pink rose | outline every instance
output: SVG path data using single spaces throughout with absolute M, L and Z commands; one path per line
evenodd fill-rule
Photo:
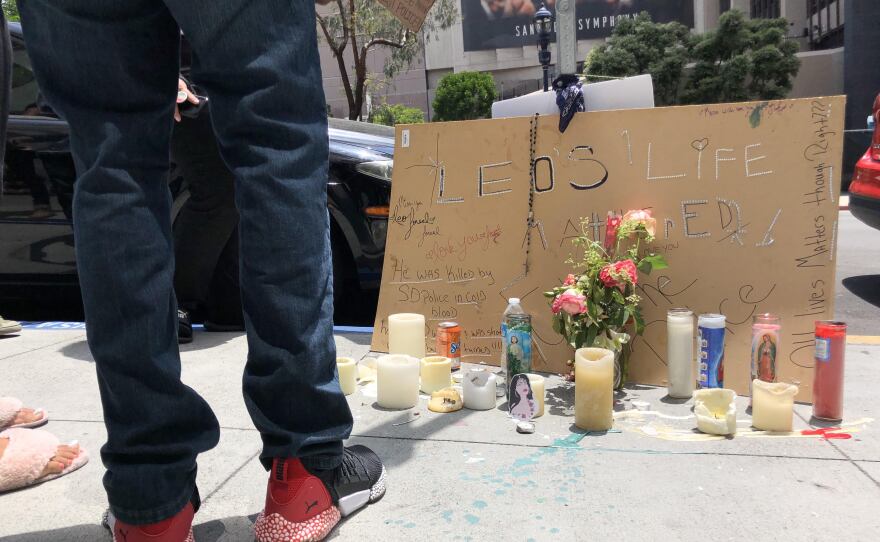
M 642 210 L 629 210 L 623 217 L 623 221 L 631 221 L 642 224 L 651 237 L 655 236 L 656 230 L 656 219 L 653 218 L 650 210 L 644 209 Z
M 586 297 L 574 289 L 568 289 L 554 299 L 552 306 L 552 312 L 557 315 L 560 311 L 564 311 L 572 316 L 587 313 Z
M 568 274 L 568 275 L 563 283 L 563 286 L 571 286 L 575 284 L 576 280 L 576 278 L 574 274 Z
M 617 287 L 622 291 L 627 284 L 637 285 L 637 268 L 632 260 L 628 259 L 606 265 L 600 272 L 599 277 L 605 286 L 610 288 Z
M 609 213 L 609 214 L 606 220 L 606 231 L 604 245 L 606 251 L 613 249 L 616 245 L 617 241 L 617 232 L 622 220 L 620 216 Z

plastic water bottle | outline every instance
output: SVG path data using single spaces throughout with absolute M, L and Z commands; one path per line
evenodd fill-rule
M 500 364 L 501 369 L 498 382 L 502 389 L 498 390 L 498 395 L 503 396 L 507 394 L 510 377 L 531 371 L 532 348 L 532 328 L 530 315 L 526 313 L 520 304 L 520 298 L 510 298 L 509 303 L 503 314 L 501 327 L 502 335 L 502 348 Z

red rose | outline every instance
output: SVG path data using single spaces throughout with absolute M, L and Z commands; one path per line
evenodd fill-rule
M 567 286 L 566 287 L 574 285 L 576 281 L 576 277 L 572 274 L 568 274 L 568 275 L 564 282 L 563 281 L 563 286 Z
M 637 284 L 637 270 L 633 261 L 629 259 L 606 265 L 600 272 L 599 277 L 605 286 L 610 288 L 617 287 L 622 291 L 627 284 Z

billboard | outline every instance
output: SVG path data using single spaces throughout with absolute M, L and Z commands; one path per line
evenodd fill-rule
M 477 51 L 537 44 L 537 33 L 532 19 L 542 3 L 555 14 L 556 0 L 461 0 L 464 51 Z M 609 36 L 620 18 L 631 18 L 646 10 L 656 22 L 678 21 L 689 27 L 693 27 L 693 0 L 559 0 L 557 1 L 576 1 L 576 28 L 578 40 L 601 38 Z M 553 32 L 550 39 L 555 43 L 556 37 Z

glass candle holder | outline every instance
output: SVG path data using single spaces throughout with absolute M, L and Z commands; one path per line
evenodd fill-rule
M 691 398 L 695 387 L 694 364 L 694 320 L 693 313 L 690 309 L 677 308 L 667 311 L 667 357 L 668 379 L 667 384 L 669 397 L 677 398 Z
M 780 341 L 781 320 L 778 315 L 766 313 L 753 316 L 751 359 L 750 398 L 754 395 L 752 383 L 755 379 L 770 383 L 777 382 L 777 367 L 776 363 Z
M 818 419 L 830 421 L 840 421 L 843 416 L 844 367 L 846 344 L 846 332 L 847 326 L 844 322 L 828 321 L 817 321 L 815 325 L 815 368 L 813 388 L 813 416 Z
M 724 388 L 724 359 L 726 316 L 718 314 L 701 314 L 698 319 L 698 331 L 699 353 L 698 361 L 699 367 L 699 378 L 700 388 Z

